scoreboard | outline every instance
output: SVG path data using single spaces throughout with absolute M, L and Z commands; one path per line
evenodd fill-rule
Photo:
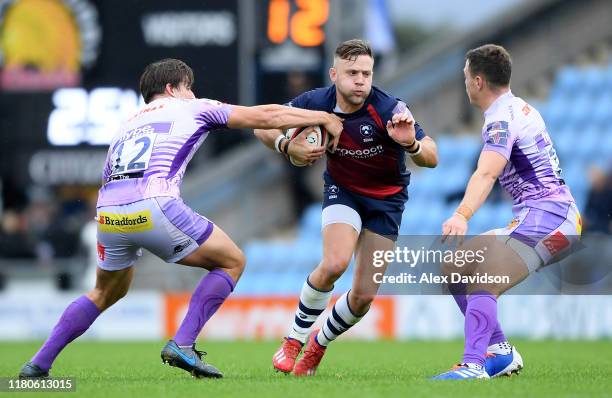
M 325 31 L 324 29 L 329 17 L 329 0 L 297 0 L 293 2 L 289 0 L 270 0 L 268 4 L 267 11 L 266 38 L 272 43 L 277 44 L 282 44 L 289 39 L 295 44 L 302 47 L 317 47 L 323 45 L 325 41 Z
M 10 179 L 23 186 L 33 182 L 50 185 L 71 184 L 99 184 L 106 147 L 114 134 L 121 119 L 138 107 L 142 100 L 138 92 L 139 77 L 147 63 L 164 58 L 180 58 L 191 66 L 195 75 L 193 89 L 196 96 L 214 98 L 224 102 L 237 103 L 239 98 L 239 0 L 182 0 L 178 3 L 159 0 L 49 0 L 43 8 L 28 0 L 10 0 L 0 2 L 0 169 L 2 180 Z M 240 134 L 210 136 L 206 146 L 212 150 L 228 146 L 226 141 L 244 136 Z
M 122 119 L 143 102 L 137 90 L 139 77 L 147 63 L 164 58 L 180 58 L 193 68 L 195 76 L 193 88 L 196 96 L 211 98 L 230 103 L 283 103 L 299 93 L 325 84 L 331 55 L 330 42 L 330 17 L 334 3 L 329 0 L 271 0 L 253 1 L 231 0 L 184 0 L 177 2 L 158 0 L 48 0 L 44 9 L 27 0 L 7 0 L 0 3 L 0 178 L 19 182 L 23 187 L 31 183 L 54 185 L 69 184 L 99 184 L 100 178 L 99 163 L 103 162 L 106 148 Z M 251 138 L 249 134 L 229 133 L 209 136 L 204 150 L 213 154 L 232 147 L 241 140 Z
M 258 103 L 279 102 L 286 102 L 301 91 L 325 85 L 328 66 L 326 60 L 331 5 L 330 0 L 268 0 L 257 2 L 259 6 L 257 11 L 258 19 L 264 22 L 257 25 L 256 63 L 257 67 L 257 99 Z

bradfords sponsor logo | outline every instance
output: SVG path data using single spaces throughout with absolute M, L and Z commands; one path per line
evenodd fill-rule
M 382 154 L 384 150 L 382 145 L 377 145 L 377 146 L 365 149 L 354 150 L 350 149 L 342 148 L 338 148 L 336 152 L 340 156 L 348 156 L 361 159 L 374 157 L 374 156 Z
M 140 212 L 122 215 L 100 212 L 98 215 L 99 230 L 102 232 L 108 232 L 113 233 L 118 232 L 131 233 L 147 231 L 152 229 L 153 225 L 151 221 L 151 212 L 148 210 Z

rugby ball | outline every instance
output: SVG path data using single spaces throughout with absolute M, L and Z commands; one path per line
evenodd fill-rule
M 309 145 L 316 147 L 327 147 L 329 143 L 329 134 L 324 127 L 320 126 L 312 126 L 308 127 L 289 128 L 285 132 L 285 137 L 291 141 L 296 137 L 304 130 L 312 130 L 307 134 L 306 139 Z M 307 166 L 309 163 L 303 163 L 290 157 L 289 155 L 289 159 L 292 165 L 299 167 Z

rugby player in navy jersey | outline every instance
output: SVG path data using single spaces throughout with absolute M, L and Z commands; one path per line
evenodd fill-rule
M 333 66 L 328 70 L 333 86 L 306 92 L 292 100 L 289 105 L 300 108 L 333 112 L 344 120 L 344 128 L 337 146 L 327 154 L 327 166 L 324 176 L 324 197 L 322 217 L 323 260 L 307 278 L 302 288 L 299 304 L 288 336 L 273 357 L 273 367 L 280 371 L 297 375 L 314 375 L 329 343 L 358 322 L 368 311 L 379 287 L 372 278 L 374 272 L 384 272 L 384 268 L 372 268 L 373 250 L 393 250 L 406 200 L 410 174 L 405 165 L 406 156 L 410 156 L 415 164 L 422 167 L 435 167 L 438 161 L 435 143 L 414 120 L 405 103 L 377 88 L 372 86 L 374 60 L 369 44 L 361 40 L 350 40 L 340 44 L 336 49 Z M 256 136 L 271 149 L 286 153 L 301 162 L 312 162 L 321 157 L 325 151 L 304 145 L 304 132 L 290 143 L 279 130 L 255 130 Z M 351 290 L 340 295 L 322 329 L 311 332 L 312 325 L 328 305 L 335 282 L 346 270 L 354 253 L 356 257 L 356 266 Z M 304 354 L 296 365 L 296 359 L 306 343 Z

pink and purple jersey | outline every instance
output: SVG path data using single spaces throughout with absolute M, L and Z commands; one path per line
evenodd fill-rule
M 188 99 L 161 98 L 146 105 L 122 125 L 118 134 L 113 138 L 108 151 L 103 173 L 104 184 L 99 191 L 97 207 L 125 204 L 153 197 L 167 196 L 179 198 L 180 194 L 180 187 L 187 165 L 208 134 L 212 130 L 226 127 L 232 109 L 231 105 L 223 104 L 217 101 L 206 99 Z
M 559 160 L 543 120 L 539 112 L 520 98 L 508 92 L 498 97 L 495 101 L 484 113 L 485 120 L 482 132 L 484 143 L 483 151 L 494 151 L 505 157 L 509 161 L 499 178 L 501 184 L 513 198 L 515 207 L 527 206 L 531 207 L 549 209 L 552 202 L 574 202 L 573 198 L 561 175 Z

